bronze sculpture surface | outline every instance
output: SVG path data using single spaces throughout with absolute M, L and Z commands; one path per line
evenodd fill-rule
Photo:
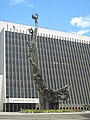
M 29 54 L 28 59 L 29 57 L 31 67 L 32 75 L 34 81 L 36 86 L 40 93 L 43 97 L 44 99 L 50 102 L 54 102 L 55 103 L 59 102 L 63 100 L 67 100 L 69 97 L 69 93 L 68 88 L 69 86 L 67 85 L 62 88 L 57 90 L 52 90 L 54 89 L 48 88 L 48 87 L 44 81 L 42 77 L 42 75 L 40 71 L 40 67 L 39 69 L 38 64 L 37 49 L 36 43 L 37 41 L 37 36 L 38 24 L 38 20 L 37 22 L 38 18 L 38 14 L 33 14 L 32 17 L 35 21 L 35 30 L 31 29 L 33 28 L 29 29 L 29 33 L 31 34 L 31 41 L 30 45 L 27 41 L 27 44 L 29 48 Z

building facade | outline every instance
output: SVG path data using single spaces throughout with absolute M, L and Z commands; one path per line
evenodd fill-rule
M 34 82 L 31 78 L 30 66 L 30 62 L 28 58 L 29 51 L 26 42 L 27 40 L 30 44 L 31 38 L 31 37 L 27 29 L 31 28 L 31 26 L 22 25 L 13 23 L 0 21 L 0 67 L 1 65 L 0 72 L 0 111 L 18 111 L 21 109 L 75 109 L 89 109 L 83 105 L 89 105 L 90 103 L 90 37 L 83 36 L 57 31 L 47 29 L 39 28 L 38 32 L 37 43 L 38 64 L 41 70 L 42 76 L 49 88 L 56 90 L 61 88 L 68 84 L 70 87 L 69 91 L 70 97 L 68 101 L 63 101 L 60 103 L 54 104 L 56 103 L 50 103 L 47 101 L 45 101 L 39 93 L 36 87 Z

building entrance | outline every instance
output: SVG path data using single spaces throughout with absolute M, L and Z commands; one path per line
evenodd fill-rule
M 5 105 L 4 103 L 3 110 L 5 112 L 18 112 L 23 109 L 35 109 L 36 104 L 34 103 L 6 103 Z

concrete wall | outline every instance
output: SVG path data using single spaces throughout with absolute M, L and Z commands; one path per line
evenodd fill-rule
M 0 112 L 4 111 L 3 110 L 3 106 L 4 98 L 4 86 L 3 75 L 0 75 Z
M 0 33 L 0 75 L 3 75 L 4 73 L 4 31 L 3 29 Z
M 3 104 L 5 101 L 5 85 L 4 72 L 4 28 L 0 33 L 0 111 L 3 111 Z

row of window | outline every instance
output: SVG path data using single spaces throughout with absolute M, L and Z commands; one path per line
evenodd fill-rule
M 5 37 L 8 38 L 12 38 L 12 40 L 15 39 L 26 39 L 24 40 L 29 39 L 30 39 L 30 35 L 28 34 L 19 33 L 15 32 L 17 33 L 13 32 L 10 32 L 6 31 L 5 33 Z
M 71 103 L 86 103 L 89 101 L 89 83 L 88 85 L 89 77 L 89 56 L 90 58 L 89 53 L 90 49 L 88 44 L 81 43 L 69 41 L 61 40 L 52 38 L 38 37 L 37 42 L 38 40 L 38 50 L 39 64 L 41 72 L 42 72 L 43 78 L 48 86 L 53 89 L 59 89 L 63 87 L 67 84 L 69 84 L 71 88 L 70 93 L 70 97 Z M 20 53 L 18 49 L 19 47 L 16 49 L 14 49 L 18 46 L 14 45 L 16 46 L 13 45 L 12 49 L 13 53 L 15 52 L 14 56 L 11 56 L 14 59 L 8 59 L 10 56 L 12 52 L 9 51 L 9 57 L 7 54 L 7 62 L 6 69 L 10 71 L 11 70 L 11 76 L 14 75 L 14 77 L 6 77 L 8 81 L 7 83 L 8 89 L 9 91 L 10 84 L 13 89 L 12 82 L 14 82 L 14 78 L 16 80 L 15 85 L 16 86 L 17 81 L 19 81 L 21 76 L 23 82 L 21 83 L 23 88 L 23 84 L 25 81 L 30 71 L 26 72 L 26 74 L 24 75 L 22 74 L 24 71 L 23 67 L 20 68 L 22 69 L 18 69 L 17 65 L 18 65 L 18 60 L 20 61 L 18 58 L 19 55 L 21 60 L 19 67 L 20 66 L 25 66 L 24 63 L 26 64 L 24 60 L 28 59 L 28 58 L 25 54 L 25 57 L 23 52 L 23 54 Z M 33 89 L 31 92 L 30 90 L 30 93 L 31 95 L 33 90 L 33 92 L 34 96 L 36 93 L 36 89 L 34 85 L 29 84 L 31 89 L 31 85 Z M 17 64 L 11 64 L 10 70 L 9 67 L 8 62 L 9 64 L 10 62 L 10 60 Z M 8 49 L 8 45 L 11 46 L 12 46 L 11 42 L 7 42 L 7 46 L 6 49 Z M 24 46 L 22 44 L 22 40 L 20 43 L 20 50 L 22 46 L 23 50 L 24 48 Z M 20 75 L 12 71 L 17 71 L 16 70 L 16 69 L 19 70 L 20 74 Z M 30 70 L 29 62 L 27 65 L 27 69 L 29 67 Z M 16 55 L 17 55 L 17 57 L 13 57 Z M 26 47 L 25 50 L 26 51 L 27 51 Z M 12 70 L 13 67 L 14 69 L 15 70 Z M 29 39 L 26 40 L 30 41 Z M 11 49 L 10 46 L 9 49 Z M 31 78 L 30 81 L 32 81 Z M 19 82 L 18 85 L 20 85 Z M 23 63 L 22 61 L 23 58 Z M 8 73 L 10 76 L 9 72 Z M 18 80 L 17 78 L 18 75 Z M 10 83 L 11 80 L 11 85 Z M 25 84 L 27 85 L 26 82 Z M 8 38 L 7 40 L 9 40 Z M 14 40 L 16 40 L 15 38 Z M 23 55 L 24 57 L 22 57 Z M 84 96 L 83 94 L 84 92 Z M 86 96 L 87 94 L 88 96 Z M 15 41 L 14 42 L 15 44 Z M 8 55 L 8 52 L 7 53 Z M 30 76 L 29 77 L 30 79 Z M 14 92 L 13 93 L 14 95 Z M 9 62 L 8 61 L 9 60 Z
M 40 41 L 39 39 L 38 48 L 40 44 L 39 53 L 39 62 L 41 70 L 46 82 L 48 83 L 49 87 L 53 88 L 54 89 L 60 88 L 60 86 L 62 87 L 67 84 L 69 84 L 72 89 L 70 92 L 71 103 L 85 103 L 89 102 L 89 88 L 88 84 L 89 72 L 89 66 L 88 68 L 89 63 L 88 61 L 90 56 L 88 56 L 89 52 L 89 45 L 84 46 L 84 45 L 79 43 L 75 43 L 70 41 L 69 42 L 57 40 L 55 43 L 55 40 L 46 42 L 46 39 L 42 37 Z M 86 84 L 84 84 L 84 81 L 86 81 Z M 87 68 L 86 69 L 86 70 L 83 69 Z M 48 76 L 49 74 L 50 76 L 50 77 Z M 84 86 L 84 90 L 83 88 Z M 85 97 L 86 95 L 86 99 Z M 82 71 L 84 72 L 81 72 Z

